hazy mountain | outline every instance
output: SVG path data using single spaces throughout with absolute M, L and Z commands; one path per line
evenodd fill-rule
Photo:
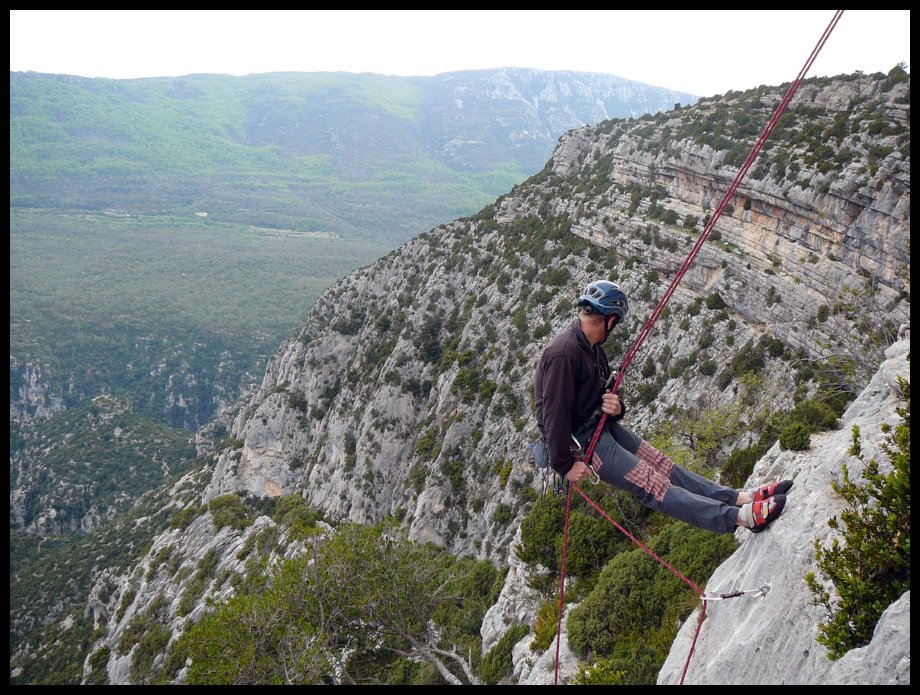
M 115 80 L 23 73 L 10 73 L 11 207 L 98 209 L 117 208 L 140 214 L 206 212 L 221 221 L 368 236 L 387 243 L 402 242 L 433 225 L 478 207 L 541 167 L 558 137 L 566 130 L 612 117 L 635 116 L 693 102 L 692 96 L 605 75 L 513 69 L 503 69 L 422 77 L 391 77 L 340 73 L 270 74 L 239 77 L 196 75 L 186 77 Z

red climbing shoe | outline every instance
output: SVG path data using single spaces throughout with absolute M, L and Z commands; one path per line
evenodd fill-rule
M 785 494 L 790 490 L 793 485 L 793 480 L 784 480 L 764 485 L 750 492 L 754 502 L 759 502 L 778 494 Z
M 785 505 L 786 499 L 785 495 L 781 494 L 777 494 L 764 500 L 751 503 L 742 507 L 742 512 L 744 515 L 745 524 L 752 532 L 757 533 L 761 532 L 769 526 L 775 519 L 779 517 Z

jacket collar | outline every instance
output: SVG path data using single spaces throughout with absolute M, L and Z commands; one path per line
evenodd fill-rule
M 591 344 L 583 332 L 580 319 L 576 318 L 570 325 L 570 329 L 581 346 L 589 352 L 594 351 Z

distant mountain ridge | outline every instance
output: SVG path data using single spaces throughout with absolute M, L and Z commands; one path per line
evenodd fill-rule
M 694 102 L 693 96 L 601 74 L 504 69 L 447 73 L 430 78 L 338 73 L 280 73 L 237 77 L 213 75 L 122 80 L 10 72 L 10 206 L 101 209 L 124 208 L 147 213 L 207 211 L 225 221 L 383 237 L 397 243 L 460 214 L 472 212 L 541 167 L 559 136 L 569 129 L 613 117 L 636 116 Z

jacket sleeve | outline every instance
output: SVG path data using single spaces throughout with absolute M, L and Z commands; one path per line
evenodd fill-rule
M 573 459 L 571 454 L 572 408 L 575 396 L 574 389 L 574 377 L 571 362 L 564 356 L 560 355 L 551 359 L 545 366 L 543 380 L 543 423 L 549 456 L 550 466 L 559 474 L 564 476 L 572 467 Z

